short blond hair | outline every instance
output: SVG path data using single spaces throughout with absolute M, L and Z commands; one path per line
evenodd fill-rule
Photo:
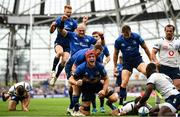
M 66 5 L 65 4 L 64 9 L 71 9 L 73 8 L 69 5 Z

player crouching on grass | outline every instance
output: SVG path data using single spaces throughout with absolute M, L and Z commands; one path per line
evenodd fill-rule
M 17 83 L 10 87 L 9 91 L 7 93 L 6 91 L 2 92 L 2 97 L 3 101 L 7 101 L 5 100 L 9 99 L 9 103 L 8 108 L 9 111 L 15 111 L 16 109 L 16 107 L 20 100 L 21 102 L 21 106 L 23 111 L 29 111 L 30 96 L 29 91 L 33 90 L 32 89 L 31 85 L 29 83 L 25 82 L 20 82 L 18 83 Z
M 118 101 L 118 94 L 113 92 L 113 91 L 108 88 L 109 84 L 109 79 L 107 75 L 107 73 L 104 67 L 101 63 L 97 62 L 96 61 L 96 53 L 92 50 L 90 50 L 85 53 L 86 61 L 81 64 L 78 66 L 77 67 L 74 73 L 75 74 L 71 76 L 69 80 L 70 83 L 78 87 L 80 87 L 80 89 L 82 93 L 82 105 L 80 105 L 79 112 L 82 115 L 90 115 L 90 106 L 93 99 L 93 95 L 97 93 L 99 97 L 104 97 L 108 98 L 107 105 L 113 110 L 117 108 L 111 103 Z M 104 84 L 101 83 L 100 80 L 104 80 Z M 77 114 L 73 116 L 78 116 Z
M 165 103 L 159 104 L 156 109 L 152 109 L 153 113 L 153 116 L 175 116 L 176 112 L 178 112 L 180 109 L 180 94 L 178 90 L 177 90 L 173 84 L 172 79 L 168 76 L 162 73 L 158 73 L 158 70 L 156 64 L 152 63 L 149 63 L 146 68 L 147 80 L 146 90 L 144 95 L 142 97 L 137 105 L 137 108 L 141 107 L 143 103 L 147 101 L 149 99 L 150 95 L 155 88 L 162 96 L 165 100 Z M 151 111 L 150 112 L 151 114 Z

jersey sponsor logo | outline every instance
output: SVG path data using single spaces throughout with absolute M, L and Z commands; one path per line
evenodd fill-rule
M 129 51 L 132 49 L 131 45 L 130 47 L 129 45 L 126 50 Z
M 82 47 L 88 47 L 88 45 L 82 42 L 81 42 L 78 44 Z
M 169 50 L 169 56 L 173 56 L 175 52 L 171 50 L 170 52 Z
M 78 38 L 76 37 L 73 38 L 76 40 L 78 40 Z
M 134 40 L 133 39 L 133 44 L 136 45 L 138 43 Z

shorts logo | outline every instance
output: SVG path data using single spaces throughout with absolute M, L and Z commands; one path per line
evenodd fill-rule
M 13 96 L 12 95 L 11 99 L 15 99 L 17 97 Z
M 176 99 L 175 100 L 174 98 L 173 103 L 176 103 Z

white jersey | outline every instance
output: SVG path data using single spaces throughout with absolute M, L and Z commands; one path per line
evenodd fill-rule
M 133 101 L 131 102 L 130 102 L 125 105 L 121 108 L 119 110 L 120 113 L 127 113 L 133 110 L 135 106 L 135 102 Z
M 24 90 L 28 92 L 32 90 L 32 88 L 30 84 L 26 82 L 20 82 L 18 83 L 17 83 L 10 87 L 9 91 L 7 92 L 12 95 L 16 95 L 16 88 L 21 85 L 22 86 L 26 89 Z
M 124 105 L 122 106 L 124 107 L 118 108 L 120 113 L 128 113 L 134 110 L 135 108 L 135 104 L 136 106 L 135 101 L 130 101 Z M 153 108 L 152 107 L 150 104 L 146 103 L 146 107 L 149 109 Z
M 180 62 L 180 53 L 179 55 L 180 49 L 180 41 L 179 39 L 175 39 L 175 37 L 172 41 L 171 39 L 170 41 L 164 38 L 162 38 L 159 42 L 154 45 L 153 48 L 158 50 L 159 57 L 160 61 L 159 59 L 160 64 L 171 67 L 179 67 L 180 65 L 179 66 Z
M 179 92 L 172 83 L 172 79 L 168 76 L 164 74 L 160 73 L 153 73 L 147 80 L 147 84 L 151 83 L 154 84 L 155 89 L 162 95 L 165 99 L 172 95 L 176 95 L 180 93 Z

